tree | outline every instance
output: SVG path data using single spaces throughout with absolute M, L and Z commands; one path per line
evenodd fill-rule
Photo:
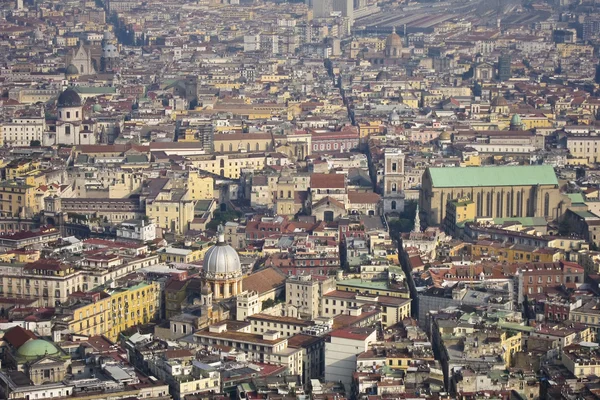
M 229 221 L 233 221 L 241 216 L 241 213 L 233 210 L 229 210 L 225 211 L 215 210 L 213 213 L 213 217 L 211 221 L 207 225 L 207 229 L 212 230 L 216 230 L 218 226 L 223 224 Z
M 30 142 L 30 146 L 33 147 L 39 147 L 41 146 L 41 142 L 38 140 L 33 140 Z

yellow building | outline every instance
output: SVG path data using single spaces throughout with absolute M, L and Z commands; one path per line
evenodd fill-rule
M 273 149 L 273 139 L 270 133 L 243 133 L 229 134 L 225 133 L 223 134 L 214 134 L 213 141 L 215 151 L 221 153 L 237 153 L 241 151 L 252 152 L 264 151 L 269 151 Z
M 25 176 L 33 171 L 37 171 L 41 168 L 41 164 L 38 160 L 20 159 L 18 160 L 14 160 L 10 162 L 4 167 L 5 175 L 7 180 L 14 180 L 15 178 Z
M 32 263 L 40 259 L 40 251 L 34 250 L 14 250 L 12 251 L 8 251 L 4 253 L 0 254 L 0 263 Z
M 146 209 L 146 215 L 155 221 L 158 227 L 174 232 L 178 234 L 183 234 L 189 230 L 189 225 L 194 218 L 194 213 L 195 201 L 188 198 L 188 190 L 184 189 L 168 189 L 161 192 L 152 200 L 147 200 Z
M 266 158 L 264 154 L 255 153 L 249 154 L 240 153 L 240 154 L 207 155 L 195 156 L 189 157 L 194 167 L 223 177 L 234 179 L 239 179 L 242 168 L 257 171 L 263 170 L 266 164 Z
M 189 264 L 203 259 L 204 254 L 209 249 L 207 245 L 205 249 L 191 249 L 171 247 L 164 248 L 159 251 L 160 257 L 160 262 L 167 262 L 182 263 Z
M 155 318 L 160 310 L 160 287 L 158 283 L 147 283 L 143 282 L 129 287 L 112 289 L 108 289 L 102 292 L 88 292 L 84 298 L 71 297 L 67 304 L 57 308 L 57 324 L 67 329 L 71 333 L 89 336 L 98 335 L 103 335 L 113 342 L 117 341 L 119 334 L 130 327 L 147 323 Z
M 390 286 L 387 281 L 371 281 L 360 279 L 345 279 L 337 282 L 336 287 L 338 291 L 351 292 L 377 296 L 385 296 L 403 298 L 409 298 L 410 295 L 407 289 Z
M 7 217 L 15 217 L 28 218 L 40 212 L 39 205 L 36 201 L 35 194 L 35 187 L 27 184 L 7 180 L 0 183 L 0 216 Z
M 456 232 L 458 228 L 463 226 L 465 222 L 474 220 L 476 216 L 476 207 L 474 202 L 467 198 L 460 198 L 448 202 L 444 224 L 448 232 Z
M 190 172 L 188 176 L 187 185 L 188 193 L 190 200 L 210 200 L 214 199 L 214 179 L 210 176 L 201 174 L 197 172 Z
M 536 128 L 551 128 L 553 125 L 552 121 L 548 117 L 541 115 L 535 115 L 533 116 L 525 116 L 521 118 L 524 130 L 528 130 Z
M 522 347 L 522 334 L 519 332 L 513 335 L 514 336 L 509 336 L 507 332 L 502 332 L 501 339 L 502 347 L 505 351 L 503 355 L 504 360 L 506 368 L 511 368 L 513 360 L 513 355 L 521 351 Z
M 559 261 L 564 258 L 561 250 L 553 248 L 539 248 L 531 246 L 512 244 L 506 244 L 499 242 L 482 241 L 477 243 L 467 245 L 470 249 L 473 257 L 482 257 L 484 258 L 491 257 L 495 258 L 498 262 L 546 262 L 550 263 Z

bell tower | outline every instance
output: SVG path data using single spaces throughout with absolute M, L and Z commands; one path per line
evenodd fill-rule
M 383 203 L 384 213 L 401 213 L 404 209 L 404 166 L 405 156 L 400 149 L 386 148 L 384 152 L 383 197 Z

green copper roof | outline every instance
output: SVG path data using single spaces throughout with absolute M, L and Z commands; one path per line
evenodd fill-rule
M 519 114 L 514 114 L 511 119 L 510 124 L 513 125 L 521 125 L 522 123 L 522 122 L 521 118 Z
M 573 205 L 578 204 L 584 204 L 585 202 L 585 200 L 582 194 L 580 193 L 571 193 L 566 195 L 569 197 Z
M 59 350 L 51 343 L 47 341 L 40 339 L 34 339 L 36 340 L 31 340 L 22 345 L 17 351 L 19 356 L 24 357 L 30 358 L 35 357 L 40 357 L 46 355 L 55 355 L 59 353 Z
M 539 166 L 497 166 L 475 167 L 454 167 L 428 168 L 434 188 L 468 187 L 472 186 L 477 187 L 509 186 L 546 185 L 559 185 L 553 167 L 548 165 L 541 165 Z

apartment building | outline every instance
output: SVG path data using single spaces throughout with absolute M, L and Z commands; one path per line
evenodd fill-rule
M 384 328 L 395 324 L 410 316 L 411 312 L 411 300 L 406 298 L 365 294 L 336 290 L 323 295 L 321 301 L 321 311 L 323 317 L 334 317 L 344 313 L 348 308 L 353 307 L 373 306 L 381 308 L 382 312 L 382 324 Z
M 108 283 L 135 271 L 158 263 L 158 255 L 141 258 L 121 259 L 121 263 L 109 268 L 104 263 L 97 266 L 89 266 L 76 269 L 73 265 L 50 259 L 41 259 L 32 263 L 23 264 L 16 263 L 0 264 L 0 297 L 9 297 L 40 300 L 40 306 L 51 307 L 59 306 L 65 302 L 71 294 L 75 292 L 92 290 L 97 287 Z
M 218 324 L 214 325 L 194 333 L 194 341 L 199 344 L 212 346 L 217 345 L 229 346 L 246 353 L 249 361 L 282 365 L 287 367 L 288 374 L 301 376 L 303 372 L 303 360 L 302 349 L 288 347 L 288 338 L 282 338 L 280 333 L 276 331 L 268 331 L 262 334 L 258 334 L 245 332 L 241 329 L 235 330 L 234 325 L 231 326 L 233 330 L 228 330 L 229 323 L 225 321 Z
M 286 299 L 288 303 L 296 307 L 298 311 L 298 316 L 305 319 L 312 320 L 316 318 L 320 315 L 320 304 L 322 295 L 335 289 L 335 281 L 334 277 L 330 277 L 317 275 L 301 275 L 297 276 L 291 276 L 286 279 Z
M 183 399 L 187 396 L 197 395 L 203 393 L 215 393 L 220 391 L 220 372 L 208 366 L 203 367 L 201 364 L 194 362 L 195 358 L 194 354 L 189 350 L 185 349 L 176 349 L 174 350 L 168 350 L 148 360 L 148 367 L 153 376 L 169 384 L 171 394 L 175 400 Z
M 5 180 L 5 181 L 0 182 L 0 216 L 5 217 L 12 217 L 29 218 L 36 214 L 40 211 L 39 203 L 36 201 L 35 192 L 35 187 L 18 181 Z
M 247 317 L 247 321 L 251 323 L 251 332 L 257 334 L 262 334 L 271 331 L 276 331 L 280 333 L 280 337 L 284 338 L 288 338 L 300 333 L 305 329 L 314 325 L 314 322 L 290 317 L 275 316 L 259 313 L 261 314 L 255 314 Z
M 100 291 L 73 294 L 66 303 L 57 308 L 54 332 L 56 336 L 62 333 L 71 333 L 89 336 L 104 335 L 111 341 L 116 342 L 120 333 L 131 326 L 147 323 L 155 318 L 160 310 L 160 299 L 161 293 L 159 284 L 154 282 L 150 283 L 142 282 L 126 287 L 110 288 Z M 54 341 L 60 341 L 60 337 L 56 337 Z
M 1 124 L 2 128 L 2 138 L 3 144 L 13 147 L 30 146 L 32 141 L 42 142 L 43 134 L 46 126 L 44 117 L 36 116 L 29 116 L 31 117 L 14 118 L 9 122 L 5 122 Z
M 148 199 L 146 203 L 146 216 L 154 220 L 158 227 L 180 234 L 187 232 L 189 229 L 189 223 L 194 219 L 194 210 L 195 202 L 189 198 L 187 189 L 164 189 L 152 200 Z

